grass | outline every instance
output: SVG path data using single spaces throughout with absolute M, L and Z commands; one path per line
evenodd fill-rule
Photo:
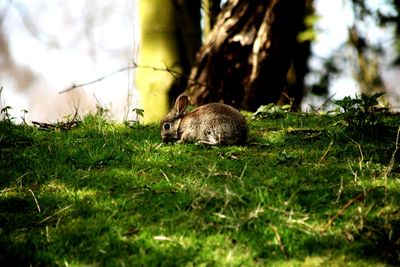
M 400 264 L 400 181 L 399 154 L 395 153 L 399 117 L 387 115 L 385 125 L 367 136 L 346 130 L 338 115 L 287 114 L 278 118 L 249 119 L 251 141 L 245 146 L 209 147 L 195 144 L 175 145 L 161 144 L 158 127 L 154 125 L 129 127 L 108 122 L 98 116 L 88 115 L 76 128 L 40 130 L 33 127 L 13 124 L 6 120 L 0 122 L 0 266 L 260 266 L 386 266 Z

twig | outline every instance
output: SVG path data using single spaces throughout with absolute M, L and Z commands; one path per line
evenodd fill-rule
M 72 120 L 64 123 L 60 122 L 56 123 L 44 123 L 35 121 L 31 121 L 33 125 L 34 125 L 39 128 L 38 129 L 42 130 L 46 130 L 48 131 L 56 129 L 61 130 L 69 130 L 78 126 L 80 122 L 81 121 L 76 120 Z
M 161 68 L 149 66 L 141 66 L 133 62 L 132 66 L 124 67 L 121 68 L 115 71 L 103 76 L 91 81 L 79 84 L 74 84 L 71 86 L 59 92 L 59 94 L 62 94 L 81 87 L 93 84 L 99 82 L 116 74 L 126 71 L 138 68 L 145 69 L 149 69 L 155 71 L 162 71 L 170 73 L 174 78 L 180 77 L 184 77 L 193 83 L 193 85 L 200 85 L 206 87 L 207 87 L 207 85 L 199 83 L 193 79 L 183 73 L 174 70 L 169 67 Z
M 79 84 L 75 84 L 70 87 L 59 92 L 59 94 L 62 94 L 70 91 L 77 88 L 93 84 L 99 82 L 116 74 L 133 69 L 139 68 L 146 69 L 150 69 L 156 71 L 165 71 L 170 73 L 171 74 L 178 75 L 183 75 L 183 74 L 168 67 L 164 68 L 160 68 L 148 66 L 140 66 L 133 62 L 133 66 L 123 67 L 113 72 L 98 78 L 92 81 L 84 83 Z
M 52 130 L 56 129 L 61 130 L 69 130 L 78 126 L 81 121 L 78 120 L 78 112 L 79 108 L 80 107 L 76 108 L 74 115 L 73 114 L 72 120 L 68 120 L 67 122 L 47 123 L 39 122 L 35 121 L 31 121 L 33 125 L 34 125 L 40 129 L 41 130 Z
M 337 213 L 332 217 L 329 220 L 322 228 L 320 232 L 322 233 L 326 231 L 337 218 L 343 214 L 345 210 L 349 207 L 355 202 L 359 200 L 361 200 L 365 198 L 367 194 L 377 190 L 378 189 L 383 187 L 384 186 L 379 186 L 374 188 L 373 188 L 363 192 L 357 195 L 348 201 L 345 205 L 341 207 Z
M 136 65 L 133 66 L 125 67 L 124 67 L 117 70 L 111 73 L 104 76 L 98 78 L 92 81 L 84 83 L 79 84 L 75 84 L 70 87 L 63 90 L 58 93 L 61 94 L 62 94 L 70 91 L 74 89 L 92 84 L 99 82 L 105 79 L 118 73 L 126 71 L 132 69 L 136 68 Z

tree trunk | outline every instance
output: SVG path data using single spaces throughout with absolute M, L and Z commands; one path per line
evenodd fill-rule
M 169 108 L 169 100 L 172 95 L 176 95 L 186 87 L 186 80 L 181 77 L 177 77 L 176 73 L 185 73 L 189 75 L 190 70 L 195 60 L 195 56 L 201 44 L 200 11 L 200 0 L 187 1 L 171 0 L 139 0 L 140 32 L 140 39 L 138 63 L 138 67 L 136 71 L 135 80 L 137 86 L 140 92 L 141 100 L 140 98 L 141 105 L 144 110 L 144 122 L 154 122 L 160 120 L 167 112 Z
M 197 66 L 192 69 L 188 91 L 192 96 L 192 102 L 201 105 L 208 102 L 222 102 L 253 111 L 263 104 L 278 102 L 285 87 L 288 70 L 293 61 L 295 48 L 298 42 L 297 35 L 304 27 L 304 21 L 307 0 L 274 0 L 264 1 L 229 0 L 219 15 L 214 28 L 197 56 Z M 303 91 L 298 95 L 302 96 Z

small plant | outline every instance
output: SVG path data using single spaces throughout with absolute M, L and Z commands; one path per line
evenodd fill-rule
M 107 114 L 110 112 L 109 107 L 108 109 L 105 105 L 104 108 L 102 105 L 98 104 L 96 106 L 96 115 L 100 116 L 98 117 L 106 118 Z
M 378 99 L 385 93 L 376 93 L 370 96 L 363 93 L 364 94 L 359 95 L 354 98 L 348 97 L 350 96 L 345 97 L 341 100 L 332 101 L 343 110 L 343 117 L 349 128 L 361 131 L 365 130 L 369 130 L 375 127 L 383 124 L 383 120 L 385 116 L 390 110 L 386 107 L 380 107 Z
M 11 124 L 13 119 L 15 119 L 15 118 L 11 116 L 10 112 L 9 111 L 13 108 L 10 106 L 5 106 L 3 109 L 2 106 L 4 106 L 3 98 L 2 97 L 3 88 L 1 85 L 0 90 L 0 109 L 1 107 L 0 114 L 0 121 L 2 121 Z
M 133 111 L 132 112 L 136 114 L 136 121 L 139 121 L 140 118 L 143 118 L 144 114 L 144 110 L 143 109 L 135 108 L 131 110 Z
M 257 110 L 253 115 L 253 118 L 269 118 L 276 119 L 285 117 L 288 111 L 292 108 L 291 105 L 289 105 L 279 106 L 272 103 L 269 104 L 260 106 Z
M 11 124 L 13 119 L 15 118 L 13 117 L 12 117 L 9 111 L 10 110 L 13 108 L 9 106 L 5 106 L 7 107 L 2 108 L 0 112 L 1 116 L 3 121 Z
M 139 128 L 140 123 L 140 119 L 143 118 L 144 114 L 144 110 L 139 108 L 135 108 L 131 111 L 136 115 L 134 120 L 131 120 L 125 121 L 125 125 L 127 125 L 129 127 L 133 128 L 134 124 L 135 125 Z

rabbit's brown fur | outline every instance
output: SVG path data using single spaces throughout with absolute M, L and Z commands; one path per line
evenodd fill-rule
M 199 107 L 188 113 L 184 113 L 189 103 L 187 94 L 181 94 L 176 101 L 174 108 L 164 117 L 160 124 L 161 130 L 161 136 L 164 142 L 176 141 L 177 143 L 194 142 L 212 145 L 223 144 L 244 144 L 247 140 L 248 127 L 244 116 L 237 110 L 230 106 L 224 104 L 216 103 L 207 104 Z

